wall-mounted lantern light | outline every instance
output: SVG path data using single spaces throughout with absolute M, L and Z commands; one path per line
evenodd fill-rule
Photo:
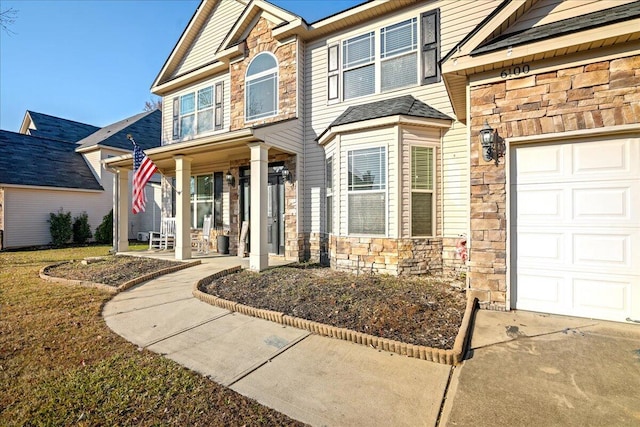
M 482 147 L 482 156 L 484 160 L 488 162 L 494 160 L 496 167 L 499 163 L 499 158 L 504 157 L 505 151 L 505 144 L 503 139 L 498 134 L 498 132 L 491 127 L 486 120 L 480 132 L 480 139 Z
M 235 179 L 233 175 L 232 175 L 230 171 L 227 171 L 226 174 L 225 178 L 228 185 L 232 187 L 235 185 Z
M 289 182 L 293 179 L 289 170 L 286 166 L 283 166 L 281 173 L 282 177 L 285 182 Z

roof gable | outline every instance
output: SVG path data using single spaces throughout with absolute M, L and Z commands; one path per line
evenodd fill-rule
M 161 146 L 161 123 L 162 115 L 161 110 L 157 109 L 150 112 L 143 112 L 100 129 L 89 136 L 79 141 L 79 146 L 76 148 L 81 151 L 97 146 L 101 146 L 131 151 L 133 149 L 132 144 L 127 138 L 127 134 L 131 134 L 138 145 L 145 149 L 157 147 Z
M 27 111 L 20 129 L 20 133 L 45 138 L 72 142 L 76 142 L 86 137 L 99 129 L 98 127 L 91 125 L 36 112 L 32 111 Z
M 202 0 L 196 11 L 174 47 L 153 84 L 152 89 L 178 77 L 202 67 L 219 61 L 214 53 L 218 50 L 220 44 L 233 24 L 244 10 L 247 2 L 243 0 Z
M 0 129 L 0 184 L 94 190 L 103 190 L 83 156 L 75 151 L 77 147 L 75 143 L 21 134 Z

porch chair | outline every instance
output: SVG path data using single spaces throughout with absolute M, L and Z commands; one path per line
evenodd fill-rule
M 212 222 L 211 215 L 204 216 L 202 233 L 201 235 L 192 237 L 192 247 L 196 246 L 198 254 L 199 253 L 209 254 L 210 243 L 211 223 Z
M 176 227 L 175 218 L 171 217 L 172 218 L 162 218 L 161 223 L 160 232 L 154 231 L 149 232 L 149 249 L 173 249 L 175 245 L 175 231 Z

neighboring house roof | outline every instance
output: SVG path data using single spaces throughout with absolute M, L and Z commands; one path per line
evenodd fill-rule
M 120 121 L 100 129 L 78 142 L 78 150 L 87 149 L 96 146 L 108 147 L 133 151 L 132 143 L 127 138 L 127 134 L 131 134 L 136 143 L 144 150 L 161 146 L 161 119 L 162 115 L 160 109 L 153 110 L 155 111 L 141 113 Z
M 0 185 L 4 184 L 94 190 L 104 190 L 99 183 L 81 154 L 75 151 L 77 147 L 76 143 L 21 134 L 0 129 Z
M 547 39 L 559 36 L 602 26 L 632 19 L 636 17 L 640 16 L 640 2 L 634 2 L 587 14 L 566 19 L 548 24 L 530 28 L 519 32 L 504 35 L 496 38 L 473 50 L 470 55 L 485 53 L 505 48 Z
M 32 136 L 72 142 L 76 142 L 84 138 L 98 130 L 98 127 L 91 125 L 32 111 L 27 111 L 27 114 L 30 118 L 35 129 L 29 128 L 24 130 Z

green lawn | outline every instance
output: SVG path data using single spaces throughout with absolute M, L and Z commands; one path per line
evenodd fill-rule
M 294 421 L 230 390 L 216 384 L 154 353 L 140 350 L 111 331 L 101 316 L 101 307 L 111 297 L 103 291 L 47 282 L 40 279 L 37 273 L 41 267 L 55 262 L 107 254 L 110 248 L 105 245 L 79 248 L 16 252 L 0 252 L 0 425 L 205 425 L 294 425 Z

